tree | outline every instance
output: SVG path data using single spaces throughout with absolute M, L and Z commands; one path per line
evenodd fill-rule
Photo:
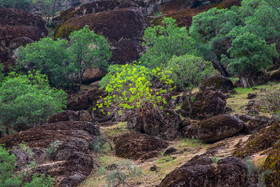
M 98 67 L 106 69 L 108 66 L 108 60 L 111 58 L 112 54 L 110 50 L 110 46 L 104 36 L 98 35 L 91 31 L 88 26 L 86 26 L 82 29 L 71 33 L 70 38 L 70 51 L 75 65 L 74 65 L 77 69 L 77 75 L 79 82 L 79 88 L 85 71 L 87 67 L 90 68 L 94 68 Z
M 0 124 L 5 126 L 8 132 L 8 128 L 17 124 L 21 124 L 28 128 L 32 127 L 36 124 L 40 124 L 44 122 L 50 116 L 62 111 L 62 109 L 66 107 L 66 101 L 67 95 L 64 91 L 51 88 L 48 83 L 46 76 L 34 71 L 32 74 L 31 72 L 27 75 L 19 75 L 14 73 L 10 73 L 3 81 L 0 85 L 0 109 L 1 113 L 0 118 Z
M 228 52 L 230 54 L 230 58 L 223 56 L 222 62 L 227 64 L 229 69 L 235 74 L 242 78 L 247 78 L 242 80 L 245 87 L 255 86 L 256 84 L 254 80 L 255 76 L 261 69 L 265 69 L 273 64 L 273 57 L 276 57 L 278 55 L 275 44 L 268 45 L 265 40 L 259 38 L 254 34 L 247 32 L 246 33 L 239 35 L 232 41 L 232 45 Z
M 192 112 L 191 104 L 191 100 L 192 92 L 193 88 L 198 86 L 202 80 L 218 72 L 214 69 L 212 63 L 204 60 L 202 58 L 186 54 L 187 55 L 176 57 L 178 56 L 174 56 L 168 63 L 167 66 L 164 71 L 164 74 L 172 80 L 175 84 L 177 86 L 184 92 L 184 96 L 187 100 L 190 110 L 190 115 Z
M 75 71 L 74 62 L 71 62 L 70 55 L 68 48 L 68 41 L 63 39 L 59 39 L 55 41 L 52 39 L 47 37 L 40 40 L 40 41 L 29 44 L 24 47 L 20 47 L 17 53 L 17 63 L 27 69 L 31 71 L 33 69 L 40 70 L 44 74 L 48 76 L 50 84 L 58 88 L 64 88 L 71 87 L 73 83 L 74 75 Z
M 111 53 L 109 45 L 106 39 L 102 36 L 96 34 L 86 26 L 81 30 L 73 32 L 70 36 L 70 42 L 63 39 L 54 40 L 50 38 L 44 38 L 37 42 L 28 44 L 24 47 L 20 47 L 17 54 L 17 63 L 21 66 L 29 70 L 36 69 L 47 75 L 50 81 L 50 84 L 58 88 L 71 88 L 77 85 L 79 90 L 82 80 L 84 72 L 86 68 L 93 68 L 100 67 L 106 69 L 108 65 L 108 61 L 111 56 Z
M 187 53 L 194 54 L 194 41 L 188 36 L 188 32 L 185 26 L 181 28 L 177 27 L 176 20 L 169 18 L 165 18 L 160 25 L 152 27 L 148 27 L 145 31 L 143 38 L 145 41 L 142 45 L 148 48 L 146 52 L 142 55 L 140 61 L 145 65 L 149 67 L 154 68 L 158 67 L 165 66 L 168 60 L 172 58 L 173 55 L 179 56 Z
M 20 9 L 28 11 L 31 9 L 32 5 L 32 0 L 0 0 L 0 7 L 9 8 L 11 8 Z
M 59 6 L 61 2 L 61 0 L 33 0 L 34 4 L 38 7 L 39 7 L 39 9 L 43 16 L 47 18 L 47 19 L 49 22 L 51 18 L 55 16 L 58 11 L 60 11 L 59 8 Z

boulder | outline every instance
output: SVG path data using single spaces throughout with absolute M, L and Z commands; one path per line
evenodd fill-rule
M 123 9 L 107 11 L 103 12 L 87 14 L 82 16 L 74 17 L 64 22 L 55 32 L 55 38 L 68 38 L 71 32 L 78 30 L 86 25 L 97 34 L 104 35 L 111 45 L 111 49 L 113 53 L 113 56 L 110 63 L 116 63 L 121 64 L 135 60 L 139 58 L 144 49 L 141 45 L 141 39 L 144 33 L 146 27 L 146 23 L 143 15 L 140 10 L 132 8 L 123 8 Z
M 190 111 L 188 103 L 186 100 L 183 103 L 181 108 L 184 116 L 189 116 L 193 119 L 205 119 L 214 116 L 222 114 L 225 112 L 226 102 L 226 98 L 228 97 L 221 92 L 209 91 L 205 91 L 203 92 L 199 92 L 194 96 L 194 100 L 191 103 L 191 105 L 192 111 L 190 115 L 189 111 Z
M 196 137 L 201 140 L 207 143 L 210 143 L 221 140 L 225 138 L 230 137 L 236 134 L 241 131 L 244 127 L 245 123 L 235 116 L 234 116 L 226 114 L 224 115 L 215 116 L 206 120 L 204 120 L 200 122 L 195 126 L 196 132 Z
M 263 170 L 266 171 L 271 171 L 267 173 L 265 176 L 265 184 L 268 186 L 280 186 L 280 149 L 280 141 L 273 146 L 272 150 L 266 159 L 263 166 Z
M 39 40 L 44 37 L 48 35 L 48 31 L 45 27 L 43 20 L 25 11 L 17 9 L 4 8 L 0 8 L 0 60 L 5 66 L 5 70 L 10 65 L 14 65 L 11 63 L 6 63 L 11 61 L 13 59 L 15 50 L 19 47 Z M 7 70 L 4 71 L 7 72 Z
M 86 69 L 83 75 L 82 83 L 91 83 L 95 81 L 99 80 L 106 75 L 107 72 L 106 71 L 99 68 L 95 68 L 91 69 L 92 68 L 86 68 Z
M 270 71 L 269 77 L 269 81 L 280 81 L 280 70 L 279 69 L 271 72 Z
M 234 150 L 233 155 L 240 158 L 244 158 L 252 155 L 259 152 L 267 149 L 273 146 L 275 142 L 276 142 L 279 140 L 280 134 L 280 124 L 278 123 L 274 123 L 274 124 L 255 133 L 250 136 L 243 145 L 241 145 Z
M 19 133 L 8 135 L 0 139 L 0 144 L 4 144 L 6 148 L 11 148 L 23 142 L 30 148 L 32 156 L 21 151 L 23 150 L 15 149 L 12 151 L 17 158 L 17 162 L 18 170 L 24 169 L 24 166 L 34 159 L 38 166 L 30 172 L 30 177 L 36 173 L 49 175 L 55 179 L 55 186 L 76 186 L 88 176 L 93 168 L 94 162 L 91 154 L 89 156 L 89 143 L 95 140 L 100 134 L 99 129 L 92 122 L 74 121 L 60 121 L 62 122 L 48 123 L 44 124 Z M 51 148 L 51 153 L 47 150 Z M 57 144 L 54 146 L 54 141 Z
M 152 136 L 144 135 L 146 134 L 134 133 L 128 133 L 114 138 L 115 147 L 116 153 L 116 155 L 123 158 L 127 158 L 137 160 L 144 160 L 158 156 L 161 151 L 162 150 L 168 147 L 168 143 L 158 138 Z
M 136 113 L 129 116 L 128 115 L 127 125 L 129 129 L 135 131 L 153 136 L 156 136 L 162 138 L 166 140 L 173 140 L 181 133 L 179 132 L 181 120 L 179 115 L 175 112 L 172 110 L 165 109 L 161 110 L 153 109 L 146 109 L 143 117 L 138 115 Z
M 192 160 L 168 174 L 162 181 L 159 186 L 160 187 L 178 186 L 191 187 L 197 187 L 206 186 L 210 187 L 221 186 L 228 187 L 233 186 L 238 187 L 242 187 L 247 185 L 247 168 L 245 164 L 239 159 L 234 157 L 227 157 L 227 158 L 219 160 L 216 166 L 210 158 L 201 158 Z
M 220 91 L 224 93 L 226 93 L 230 90 L 234 89 L 234 86 L 232 82 L 229 78 L 224 77 L 220 75 L 214 75 L 212 76 L 207 78 L 203 80 L 199 86 L 199 90 L 202 91 L 212 90 L 215 91 Z
M 271 125 L 275 122 L 276 119 L 265 117 L 267 116 L 257 116 L 241 115 L 237 115 L 241 120 L 245 122 L 245 125 L 244 132 L 248 134 L 251 134 L 256 132 Z

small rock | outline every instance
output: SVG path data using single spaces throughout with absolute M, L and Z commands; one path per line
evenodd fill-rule
M 152 165 L 154 166 L 150 167 L 150 171 L 153 171 L 158 172 L 158 167 L 156 165 Z
M 170 155 L 175 152 L 177 151 L 177 149 L 173 147 L 168 148 L 165 152 L 164 155 L 165 156 Z
M 249 93 L 247 97 L 247 99 L 253 99 L 257 97 L 257 94 L 253 93 Z

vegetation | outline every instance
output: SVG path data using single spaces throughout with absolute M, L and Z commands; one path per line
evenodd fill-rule
M 187 53 L 192 54 L 195 52 L 193 47 L 194 41 L 188 36 L 188 32 L 185 26 L 181 28 L 177 27 L 176 20 L 169 18 L 165 18 L 160 25 L 152 27 L 148 27 L 145 31 L 143 39 L 146 41 L 142 44 L 149 49 L 141 56 L 140 61 L 145 65 L 152 68 L 160 67 L 166 65 L 169 60 L 173 57 L 173 55 L 179 56 L 184 55 Z
M 50 38 L 44 38 L 37 42 L 26 45 L 26 47 L 20 47 L 18 53 L 17 63 L 23 67 L 29 70 L 35 69 L 40 71 L 48 76 L 50 81 L 50 84 L 58 88 L 70 88 L 76 85 L 79 90 L 84 72 L 87 67 L 92 68 L 98 67 L 105 68 L 108 66 L 108 61 L 111 56 L 109 45 L 105 38 L 96 34 L 86 26 L 83 29 L 71 33 L 69 43 L 67 40 L 61 39 L 54 40 Z
M 13 8 L 20 9 L 28 11 L 31 9 L 32 5 L 32 0 L 0 0 L 0 7 L 9 8 Z
M 16 172 L 16 158 L 14 154 L 9 154 L 9 150 L 8 152 L 3 146 L 0 146 L 0 186 L 11 187 L 21 187 L 19 186 L 30 187 L 34 186 L 43 187 L 49 187 L 53 186 L 52 178 L 49 176 L 41 175 L 37 174 L 33 175 L 32 180 L 31 182 L 25 182 L 25 178 L 28 177 L 23 173 Z
M 280 88 L 274 89 L 276 88 L 274 88 L 269 90 L 260 98 L 260 102 L 261 108 L 262 110 L 271 114 L 274 116 L 279 118 L 280 116 Z
M 13 73 L 6 77 L 2 83 L 0 83 L 0 109 L 1 113 L 0 118 L 0 124 L 1 124 L 7 127 L 12 126 L 16 124 L 23 124 L 29 128 L 33 127 L 36 124 L 40 124 L 46 120 L 50 116 L 62 111 L 62 110 L 66 105 L 66 94 L 64 91 L 51 88 L 48 83 L 46 76 L 41 74 L 37 71 L 30 73 L 27 75 L 20 75 Z

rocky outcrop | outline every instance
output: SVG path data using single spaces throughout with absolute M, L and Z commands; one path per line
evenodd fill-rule
M 234 135 L 241 131 L 244 127 L 245 124 L 238 118 L 234 116 L 226 114 L 227 115 L 222 115 L 216 116 L 200 122 L 194 127 L 196 130 L 196 137 L 201 140 L 207 143 L 211 143 Z
M 185 116 L 189 116 L 194 119 L 204 119 L 218 115 L 222 114 L 225 112 L 226 102 L 226 96 L 221 92 L 210 91 L 206 91 L 204 92 L 199 92 L 194 96 L 194 100 L 191 103 L 191 114 L 190 111 L 189 105 L 186 99 L 185 101 L 184 101 L 181 108 L 182 110 L 182 114 Z
M 267 149 L 271 147 L 279 140 L 280 134 L 280 124 L 278 123 L 276 123 L 255 133 L 250 136 L 249 138 L 243 145 L 239 145 L 239 146 L 233 153 L 233 155 L 237 157 L 244 158 L 252 155 L 260 151 L 266 150 Z
M 245 122 L 245 125 L 244 132 L 248 134 L 251 134 L 256 132 L 273 124 L 276 120 L 276 119 L 265 117 L 267 116 L 257 116 L 241 115 L 237 115 L 241 120 Z
M 55 179 L 55 186 L 76 186 L 90 174 L 94 164 L 93 158 L 89 154 L 89 144 L 100 134 L 98 128 L 92 122 L 72 121 L 61 121 L 63 122 L 47 123 L 22 132 L 6 136 L 0 139 L 0 144 L 4 144 L 6 148 L 11 148 L 23 142 L 29 147 L 32 152 L 32 156 L 38 165 L 32 172 L 31 174 L 40 173 L 49 175 Z M 24 165 L 28 164 L 31 161 L 29 157 L 18 150 L 14 149 L 13 152 L 19 158 L 17 163 L 18 169 L 24 169 Z
M 171 140 L 176 138 L 181 133 L 179 132 L 180 128 L 181 120 L 179 115 L 175 112 L 172 110 L 165 109 L 161 110 L 153 109 L 155 110 L 147 110 L 149 109 L 145 110 L 143 116 L 140 116 L 136 114 L 128 116 L 127 125 L 129 129 L 135 131 L 153 136 L 156 136 L 162 138 L 166 140 Z
M 159 186 L 160 187 L 178 186 L 191 187 L 199 187 L 206 186 L 210 187 L 221 186 L 228 186 L 242 187 L 247 185 L 247 168 L 245 164 L 239 159 L 234 157 L 229 157 L 219 160 L 215 165 L 210 158 L 201 158 L 192 160 L 168 174 L 162 181 Z
M 213 76 L 212 76 L 203 80 L 199 86 L 199 90 L 202 91 L 206 91 L 210 90 L 215 91 L 220 91 L 224 93 L 226 93 L 230 90 L 234 89 L 234 86 L 232 82 L 229 78 L 224 77 L 220 75 L 215 75 Z
M 89 112 L 85 110 L 81 110 L 77 111 L 66 110 L 51 117 L 47 120 L 47 123 L 52 123 L 64 121 L 84 121 L 91 122 L 91 116 Z
M 168 146 L 168 143 L 155 137 L 137 133 L 128 133 L 114 138 L 114 139 L 116 154 L 116 155 L 123 158 L 127 158 L 137 160 L 144 160 L 158 156 L 160 152 Z
M 86 15 L 74 17 L 64 22 L 55 32 L 55 38 L 68 38 L 71 32 L 75 31 L 80 29 L 86 25 L 97 34 L 104 35 L 111 45 L 111 49 L 113 53 L 113 56 L 110 63 L 116 63 L 121 64 L 126 62 L 130 62 L 139 58 L 141 53 L 144 49 L 141 45 L 141 39 L 143 35 L 144 31 L 146 27 L 146 23 L 143 15 L 140 10 L 132 8 L 123 8 L 123 9 L 107 11 L 103 12 L 86 14 Z
M 34 41 L 36 41 L 43 37 L 47 36 L 48 32 L 45 27 L 43 20 L 27 12 L 18 9 L 0 8 L 0 62 L 6 62 L 12 59 L 14 55 L 14 50 L 21 46 L 23 46 Z M 6 66 L 11 65 L 6 63 L 5 63 Z

